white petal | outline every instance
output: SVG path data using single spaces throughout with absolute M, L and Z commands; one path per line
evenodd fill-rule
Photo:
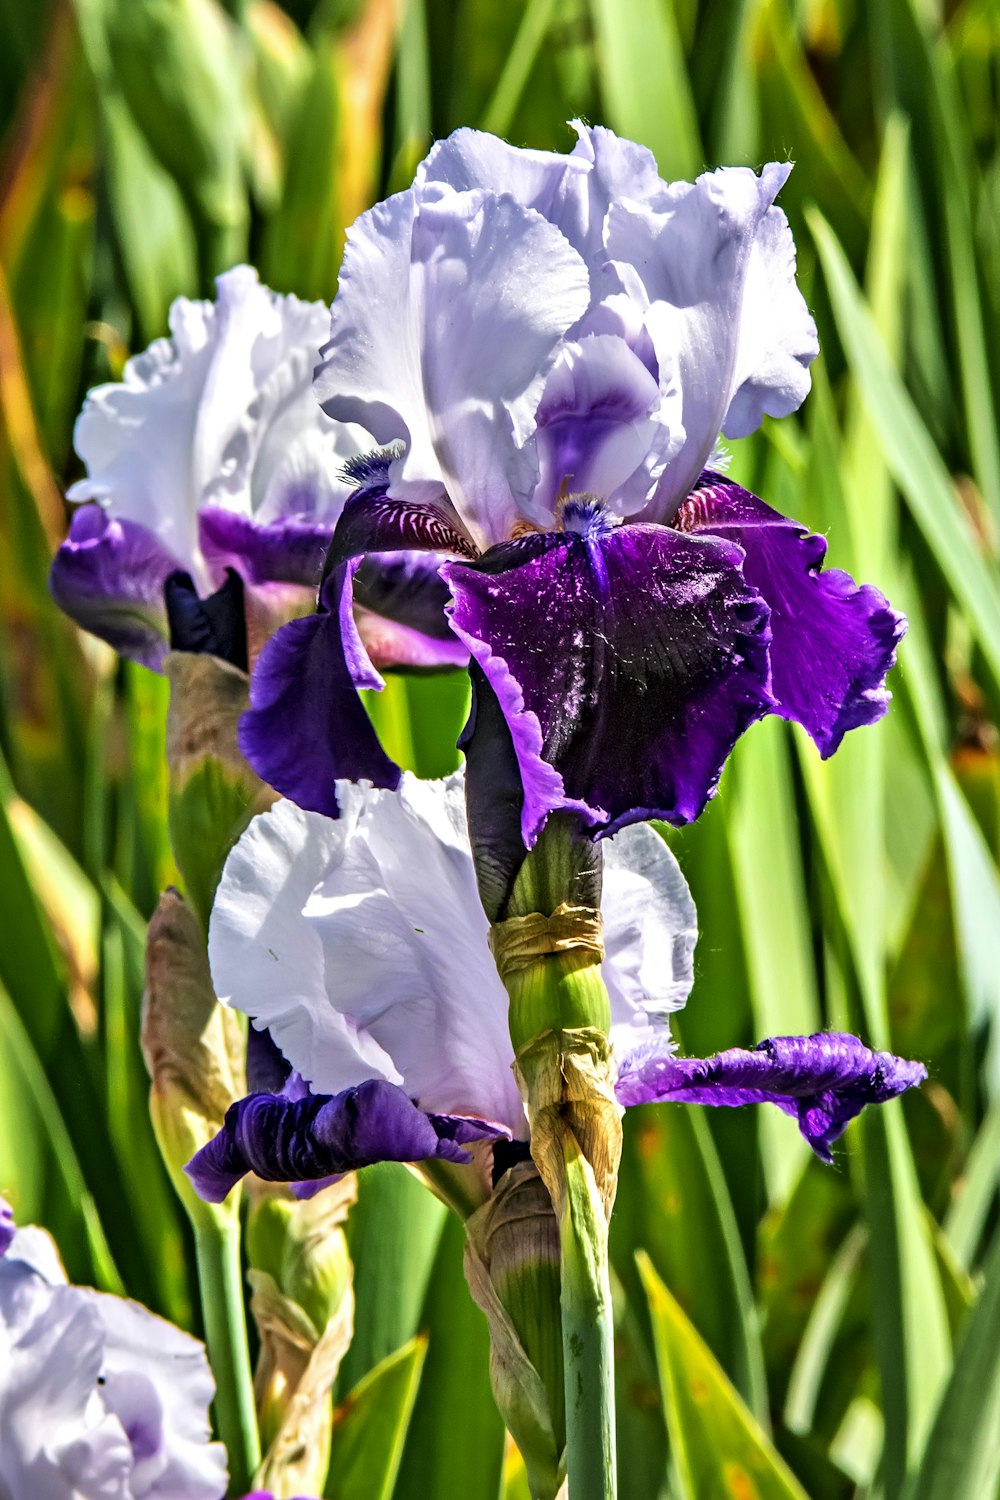
M 398 1083 L 425 1109 L 448 1113 L 466 1112 L 504 1122 L 522 1136 L 526 1125 L 511 1071 L 513 1059 L 507 1026 L 507 997 L 487 946 L 488 925 L 479 902 L 465 820 L 463 775 L 424 783 L 406 775 L 398 793 L 338 783 L 343 816 L 336 822 L 283 802 L 253 822 L 226 863 L 211 920 L 210 955 L 217 994 L 270 1029 L 286 1058 L 319 1092 L 334 1093 L 373 1077 Z M 623 1055 L 652 1035 L 666 1032 L 668 1012 L 683 1004 L 690 986 L 696 915 L 677 862 L 652 829 L 625 829 L 608 843 L 604 909 L 607 953 L 604 971 L 612 1003 L 612 1039 Z
M 697 936 L 697 914 L 691 894 L 677 861 L 663 839 L 649 825 L 639 824 L 621 830 L 603 845 L 605 854 L 603 908 L 606 955 L 603 972 L 611 1001 L 612 1017 L 611 1040 L 620 1059 L 656 1035 L 668 1035 L 668 1014 L 684 1006 L 693 984 L 693 957 Z
M 463 781 L 423 783 L 407 776 L 399 794 L 338 783 L 343 816 L 335 821 L 301 811 L 285 801 L 254 822 L 226 863 L 209 935 L 212 970 L 219 996 L 268 1026 L 285 1056 L 318 1092 L 334 1093 L 373 1077 L 400 1083 L 423 1108 L 445 1112 L 472 1112 L 523 1129 L 523 1115 L 512 1075 L 506 997 L 487 945 L 487 924 L 478 899 L 464 822 Z
M 747 273 L 733 394 L 721 428 L 727 438 L 744 437 L 759 426 L 764 414 L 776 417 L 788 415 L 799 407 L 809 392 L 811 381 L 808 367 L 819 351 L 816 327 L 795 280 L 796 254 L 791 231 L 783 211 L 773 206 L 765 215 L 754 241 Z
M 129 1480 L 132 1464 L 131 1448 L 120 1422 L 100 1403 L 98 1380 L 103 1360 L 104 1330 L 98 1314 L 81 1299 L 76 1288 L 50 1285 L 25 1262 L 8 1254 L 0 1264 L 0 1493 L 19 1500 L 133 1500 Z
M 701 176 L 694 185 L 675 184 L 650 202 L 613 205 L 608 216 L 608 247 L 628 292 L 648 302 L 646 321 L 656 352 L 662 379 L 673 375 L 681 392 L 685 444 L 666 470 L 647 514 L 652 519 L 668 520 L 690 490 L 711 453 L 735 395 L 748 382 L 746 398 L 737 402 L 736 417 L 752 409 L 751 388 L 762 410 L 767 400 L 760 388 L 767 384 L 772 356 L 765 331 L 768 318 L 787 324 L 788 285 L 782 282 L 776 308 L 777 276 L 769 274 L 778 254 L 765 250 L 774 232 L 766 217 L 790 169 L 771 163 L 758 177 L 747 168 L 726 168 Z M 792 387 L 785 360 L 781 360 L 777 379 L 786 396 Z
M 105 1331 L 102 1397 L 106 1409 L 118 1418 L 129 1437 L 132 1450 L 131 1491 L 136 1500 L 217 1500 L 225 1493 L 227 1473 L 224 1447 L 210 1441 L 209 1408 L 216 1390 L 202 1343 L 135 1302 L 81 1288 L 78 1293 L 89 1300 L 100 1316 Z
M 406 439 L 406 456 L 393 466 L 391 495 L 417 501 L 434 500 L 446 491 L 469 534 L 482 547 L 507 537 L 538 476 L 518 446 L 530 431 L 530 414 L 559 340 L 589 304 L 589 283 L 585 264 L 555 227 L 511 199 L 430 183 L 390 199 L 363 215 L 351 229 L 317 391 L 328 413 L 341 420 L 360 423 L 381 443 Z
M 135 521 L 149 529 L 203 588 L 213 583 L 198 544 L 197 511 L 208 502 L 221 503 L 250 517 L 262 506 L 275 507 L 268 482 L 281 456 L 302 434 L 327 436 L 323 497 L 339 504 L 347 491 L 338 477 L 345 452 L 358 451 L 318 410 L 311 392 L 311 373 L 328 324 L 325 306 L 279 296 L 260 284 L 254 269 L 242 265 L 218 277 L 216 303 L 177 300 L 170 309 L 171 338 L 159 340 L 127 364 L 122 383 L 101 386 L 90 392 L 75 428 L 74 441 L 88 474 L 68 492 L 72 500 L 98 499 L 116 517 Z
M 17 1500 L 221 1500 L 226 1488 L 226 1462 L 222 1444 L 211 1443 L 208 1412 L 215 1389 L 202 1344 L 133 1302 L 66 1283 L 56 1249 L 46 1232 L 32 1227 L 19 1230 L 0 1264 L 0 1493 Z
M 523 206 L 535 210 L 556 227 L 596 272 L 604 262 L 603 243 L 605 217 L 611 203 L 622 196 L 644 198 L 663 188 L 652 152 L 601 127 L 590 128 L 574 120 L 578 141 L 569 155 L 516 148 L 490 134 L 463 127 L 435 145 L 417 171 L 416 182 L 443 182 L 458 191 L 479 190 L 510 195 Z M 611 287 L 600 278 L 592 290 L 595 297 L 603 296 Z

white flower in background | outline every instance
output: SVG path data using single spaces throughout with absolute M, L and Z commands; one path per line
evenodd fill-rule
M 368 433 L 325 416 L 312 393 L 313 370 L 329 327 L 326 306 L 276 294 L 261 284 L 254 268 L 239 265 L 218 278 L 215 302 L 176 299 L 170 311 L 170 334 L 127 362 L 122 381 L 98 386 L 88 394 L 73 437 L 88 474 L 69 489 L 69 500 L 97 502 L 75 512 L 69 538 L 58 551 L 52 574 L 52 589 L 61 608 L 123 653 L 157 666 L 168 634 L 163 592 L 168 577 L 185 573 L 203 598 L 219 587 L 231 566 L 250 584 L 316 585 L 334 524 L 353 483 L 342 475 L 344 462 L 373 445 Z
M 223 1500 L 228 1477 L 223 1446 L 210 1440 L 208 1410 L 215 1388 L 202 1344 L 133 1301 L 68 1284 L 53 1241 L 45 1231 L 30 1226 L 14 1232 L 0 1261 L 0 1495 L 5 1500 Z

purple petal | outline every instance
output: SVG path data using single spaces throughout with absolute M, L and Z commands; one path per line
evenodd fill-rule
M 269 1029 L 250 1026 L 247 1034 L 246 1067 L 247 1082 L 250 1092 L 281 1094 L 293 1071 L 291 1066 L 274 1041 Z
M 625 1060 L 615 1091 L 623 1107 L 649 1102 L 678 1102 L 725 1106 L 770 1102 L 797 1119 L 801 1133 L 822 1160 L 831 1161 L 831 1145 L 868 1103 L 884 1103 L 923 1081 L 927 1075 L 924 1066 L 886 1053 L 872 1052 L 854 1035 L 821 1033 L 805 1037 L 780 1037 L 764 1040 L 751 1050 L 731 1048 L 710 1059 L 682 1058 L 655 1052 L 638 1053 Z
M 56 552 L 50 575 L 50 589 L 57 605 L 83 628 L 107 641 L 121 654 L 157 670 L 167 650 L 168 626 L 163 594 L 166 579 L 178 569 L 178 563 L 153 533 L 134 521 L 110 518 L 99 505 L 85 505 L 73 514 L 69 535 Z
M 612 526 L 600 507 L 578 504 L 564 512 L 570 530 L 531 535 L 493 549 L 476 564 L 446 563 L 442 569 L 455 597 L 451 624 L 472 652 L 501 703 L 518 754 L 525 793 L 521 832 L 530 847 L 549 811 L 571 807 L 603 832 L 655 816 L 680 824 L 695 819 L 716 787 L 726 757 L 742 731 L 772 706 L 768 686 L 768 609 L 741 577 L 742 553 L 729 543 L 683 537 L 668 528 L 645 525 Z
M 259 525 L 248 516 L 211 505 L 199 513 L 200 544 L 206 558 L 220 567 L 234 565 L 248 581 L 253 583 L 286 582 L 318 587 L 333 531 L 331 522 L 295 516 Z
M 468 652 L 451 630 L 446 610 L 452 596 L 439 572 L 440 554 L 406 551 L 371 555 L 361 562 L 354 577 L 355 620 L 368 656 L 377 668 L 437 669 L 468 666 Z
M 770 605 L 772 689 L 778 714 L 803 724 L 825 758 L 834 753 L 847 730 L 878 721 L 884 714 L 890 697 L 884 683 L 907 623 L 874 586 L 860 586 L 843 570 L 821 572 L 827 541 L 774 511 L 756 496 L 718 474 L 707 470 L 674 522 L 680 530 L 722 536 L 739 544 L 745 551 L 744 575 Z
M 256 1490 L 241 1497 L 241 1500 L 277 1500 L 272 1491 Z M 295 1496 L 292 1500 L 314 1500 L 314 1497 L 302 1496 Z
M 13 1211 L 10 1205 L 4 1198 L 0 1197 L 0 1258 L 4 1255 L 13 1241 L 16 1230 Z
M 356 492 L 347 502 L 335 529 L 328 565 L 332 567 L 364 554 L 404 551 L 431 551 L 475 558 L 477 550 L 442 506 L 389 499 L 383 483 Z
M 230 1107 L 223 1128 L 184 1168 L 202 1199 L 220 1203 L 248 1170 L 269 1181 L 310 1181 L 384 1161 L 410 1162 L 434 1158 L 465 1164 L 473 1159 L 463 1146 L 473 1141 L 508 1135 L 505 1127 L 469 1117 L 423 1113 L 398 1086 L 373 1079 L 336 1095 L 310 1096 L 297 1100 L 270 1094 L 251 1094 Z
M 166 581 L 164 594 L 169 624 L 171 649 L 198 654 L 211 654 L 246 672 L 248 668 L 248 651 L 243 579 L 230 567 L 221 588 L 204 598 L 200 597 L 190 574 L 175 571 Z
M 335 780 L 368 780 L 378 787 L 395 788 L 399 781 L 399 767 L 385 754 L 357 692 L 358 688 L 381 688 L 382 682 L 367 655 L 353 620 L 351 582 L 354 563 L 338 567 L 325 581 L 317 614 L 293 621 L 278 630 L 262 651 L 251 679 L 250 708 L 240 721 L 239 742 L 243 755 L 266 782 L 304 808 L 337 817 Z

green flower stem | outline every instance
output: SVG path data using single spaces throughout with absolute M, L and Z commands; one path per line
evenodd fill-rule
M 261 1456 L 247 1334 L 240 1249 L 240 1227 L 238 1215 L 227 1210 L 224 1215 L 210 1211 L 193 1215 L 200 1292 L 208 1353 L 216 1384 L 215 1410 L 218 1432 L 228 1451 L 231 1493 L 242 1494 L 249 1489 Z
M 570 1500 L 614 1500 L 617 1492 L 615 1444 L 613 1323 L 608 1258 L 608 1224 L 594 1175 L 570 1132 L 563 1137 L 566 1188 L 559 1218 L 561 1249 L 561 1304 L 566 1409 L 566 1456 Z

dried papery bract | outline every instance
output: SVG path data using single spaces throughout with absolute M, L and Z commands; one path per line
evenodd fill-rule
M 265 1455 L 256 1480 L 281 1497 L 321 1491 L 326 1481 L 333 1417 L 331 1389 L 353 1333 L 352 1266 L 342 1225 L 357 1197 L 356 1180 L 351 1173 L 310 1198 L 296 1200 L 290 1189 L 251 1181 L 247 1238 L 253 1313 L 262 1342 L 254 1382 Z
M 519 1162 L 502 1175 L 492 1198 L 466 1222 L 465 1274 L 472 1296 L 486 1316 L 490 1332 L 490 1375 L 496 1403 L 524 1458 L 533 1500 L 554 1500 L 565 1474 L 565 1412 L 561 1322 L 559 1312 L 559 1229 L 547 1189 L 532 1162 Z

